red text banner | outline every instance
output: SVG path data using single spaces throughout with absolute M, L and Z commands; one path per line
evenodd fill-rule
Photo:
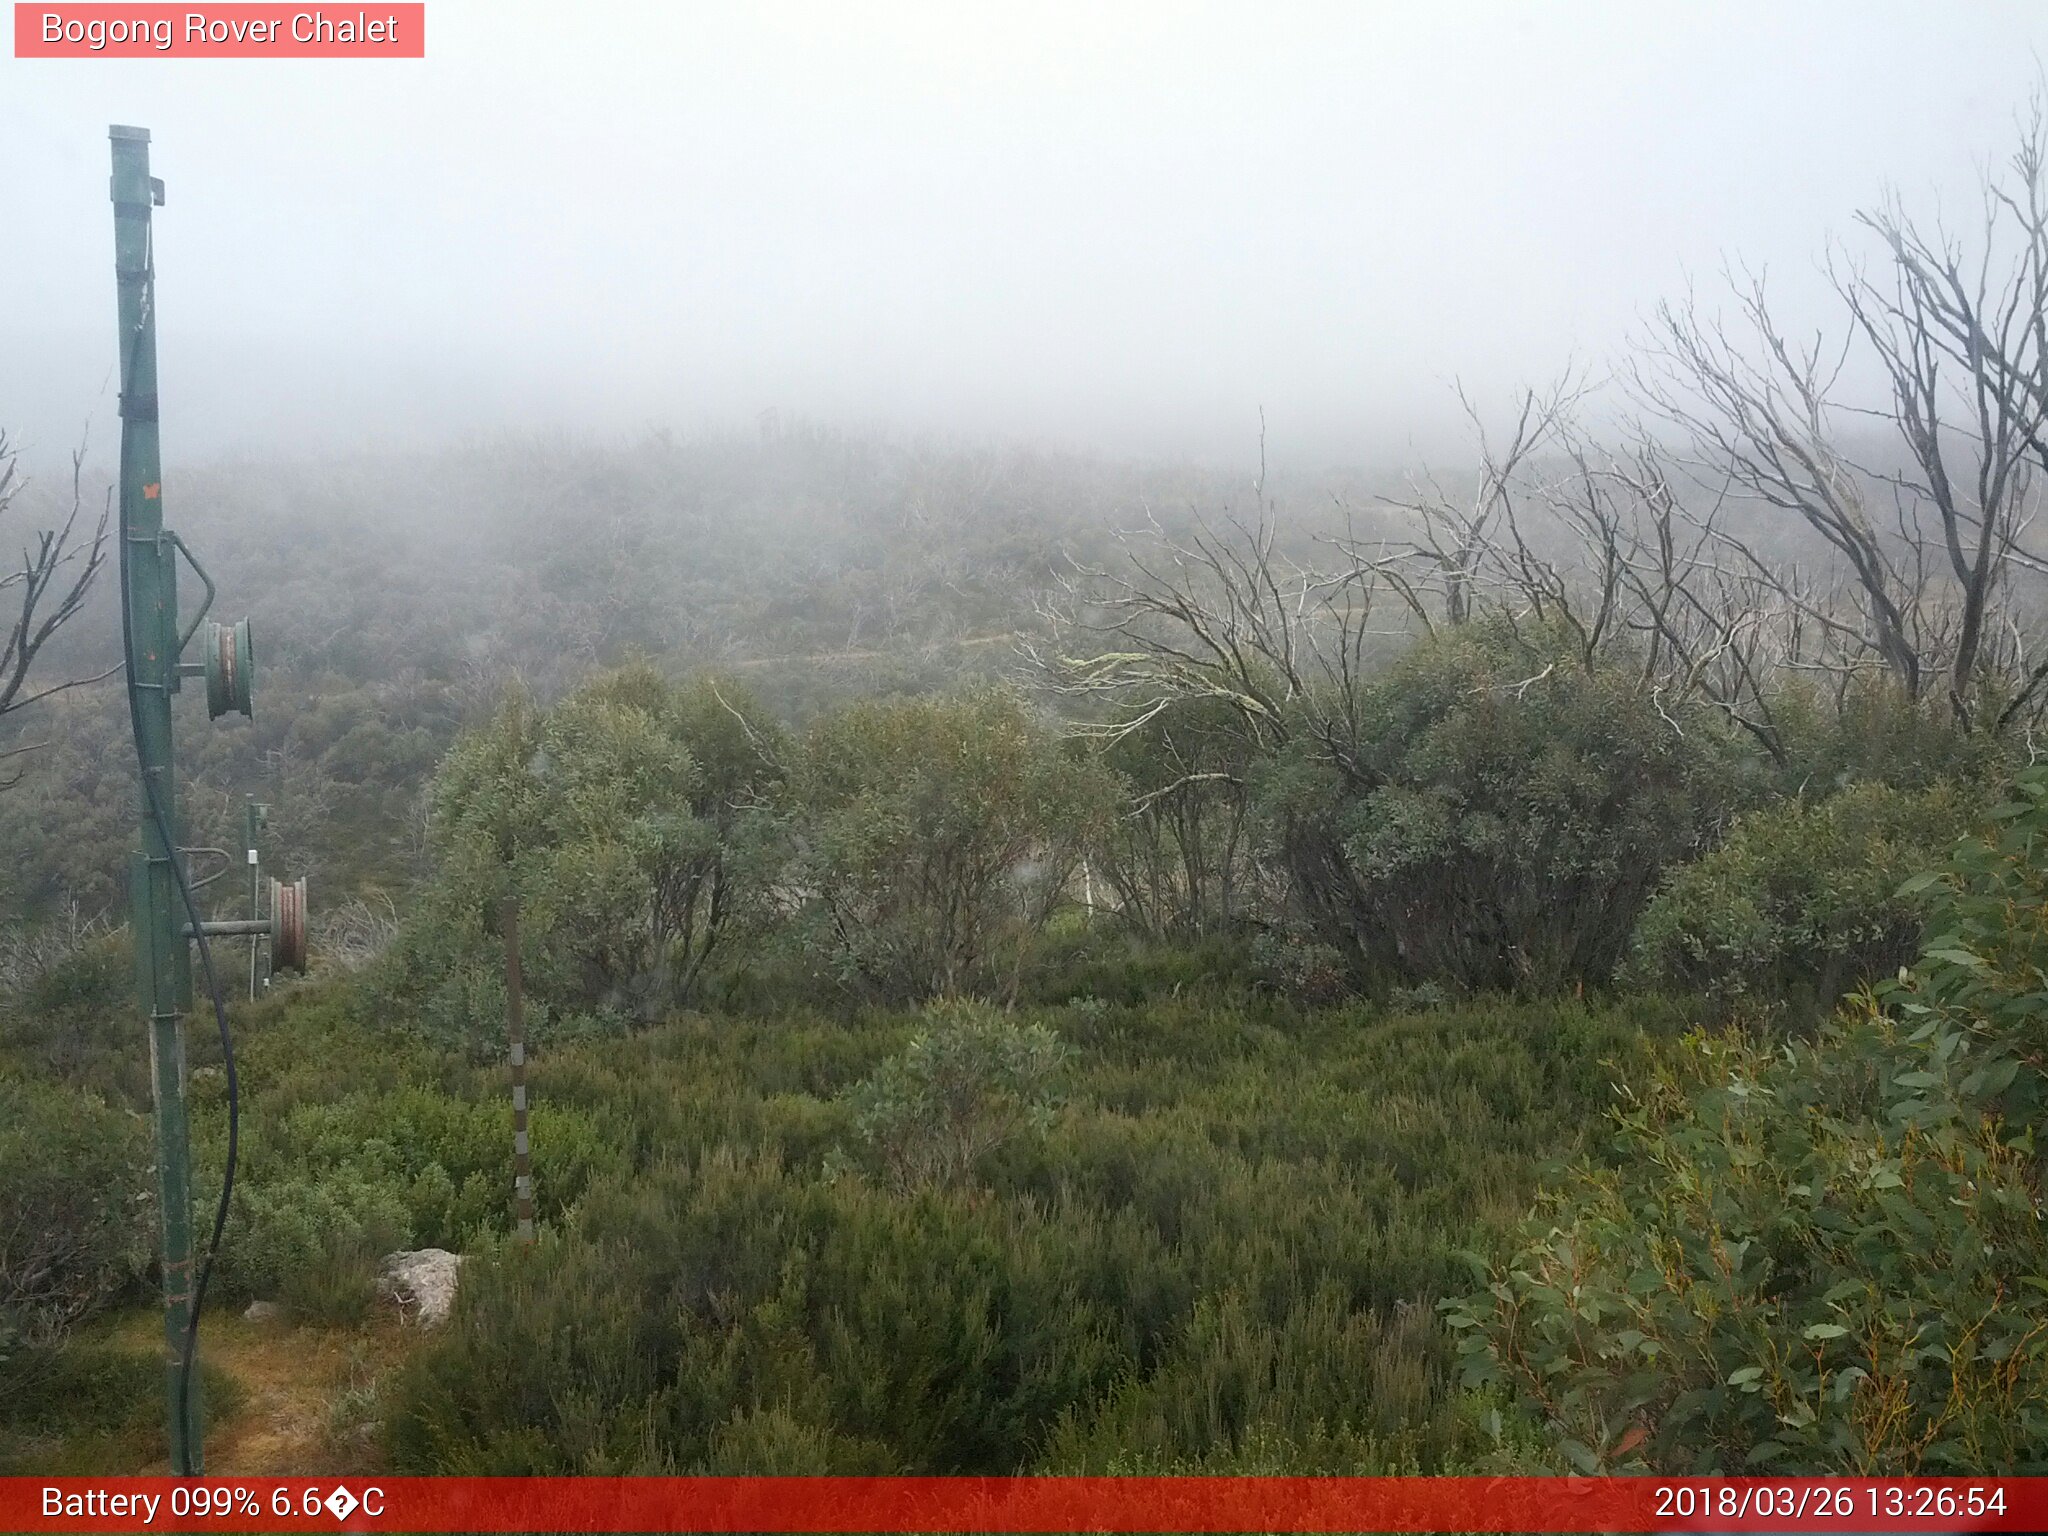
M 319 6 L 260 3 L 182 5 L 101 3 L 20 3 L 14 5 L 14 50 L 16 58 L 424 58 L 426 5 L 418 3 Z
M 0 1478 L 0 1529 L 19 1532 L 105 1531 L 542 1532 L 1579 1532 L 2011 1531 L 2048 1529 L 2048 1478 L 1881 1480 L 1837 1478 L 838 1478 L 368 1478 L 327 1479 Z

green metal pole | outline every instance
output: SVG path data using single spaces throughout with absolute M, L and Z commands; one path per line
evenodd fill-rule
M 140 851 L 132 867 L 131 914 L 140 1002 L 148 1023 L 157 1144 L 170 1461 L 174 1474 L 197 1475 L 202 1471 L 202 1424 L 197 1382 L 185 1383 L 180 1366 L 191 1316 L 194 1280 L 185 1046 L 182 1018 L 185 967 L 189 964 L 176 875 L 176 815 L 171 700 L 177 674 L 177 620 L 172 548 L 163 533 L 150 209 L 161 200 L 161 186 L 149 176 L 147 129 L 115 126 L 110 129 L 118 296 L 122 427 L 119 498 L 127 570 L 128 684 L 133 694 L 143 784 Z

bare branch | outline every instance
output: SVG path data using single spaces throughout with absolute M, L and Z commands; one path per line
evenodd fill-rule
M 11 616 L 0 619 L 0 718 L 67 690 L 96 683 L 120 670 L 119 663 L 95 674 L 34 686 L 31 674 L 37 660 L 52 638 L 81 612 L 106 563 L 112 500 L 104 504 L 88 538 L 79 538 L 79 521 L 83 511 L 83 445 L 73 455 L 69 510 L 57 526 L 32 532 L 17 566 L 0 576 L 0 589 L 13 592 Z M 5 517 L 26 485 L 18 473 L 18 458 L 4 434 L 0 434 L 0 517 Z

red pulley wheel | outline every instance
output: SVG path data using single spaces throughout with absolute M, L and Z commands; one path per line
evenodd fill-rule
M 271 968 L 273 972 L 290 971 L 305 974 L 308 964 L 307 914 L 307 881 L 302 877 L 289 884 L 272 879 L 269 883 L 271 904 Z

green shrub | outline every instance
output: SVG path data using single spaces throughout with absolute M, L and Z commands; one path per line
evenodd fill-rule
M 1965 800 L 1947 786 L 1913 794 L 1865 783 L 1815 802 L 1789 801 L 1740 816 L 1719 848 L 1668 876 L 1636 927 L 1631 979 L 1673 991 L 1702 993 L 1725 1005 L 1745 1000 L 1805 1002 L 1825 1011 L 1846 991 L 1896 971 L 1915 956 L 1921 935 L 1922 903 L 1898 891 L 1903 880 L 1936 862 L 1968 825 Z
M 1443 1387 L 1447 1359 L 1440 1330 L 1426 1306 L 1402 1305 L 1385 1314 L 1354 1308 L 1336 1288 L 1324 1287 L 1303 1297 L 1272 1322 L 1236 1288 L 1201 1297 L 1155 1371 L 1123 1382 L 1081 1412 L 1067 1415 L 1047 1442 L 1045 1466 L 1070 1476 L 1243 1470 L 1247 1458 L 1263 1473 L 1336 1475 L 1412 1471 L 1441 1462 L 1463 1440 Z
M 166 1460 L 168 1451 L 164 1406 L 164 1362 L 162 1348 L 87 1335 L 70 1340 L 63 1348 L 8 1362 L 0 1379 L 0 1477 L 98 1476 Z M 247 1397 L 239 1382 L 201 1354 L 199 1390 L 209 1418 L 217 1422 L 237 1414 Z
M 147 1052 L 136 1048 L 137 1011 L 132 953 L 125 930 L 91 936 L 61 949 L 31 974 L 16 995 L 0 998 L 0 1055 L 11 1056 L 24 1070 L 63 1081 L 140 1110 L 150 1104 Z
M 1570 1149 L 1644 1052 L 1640 1027 L 1669 1028 L 1676 1010 L 1656 998 L 1619 1010 L 1480 999 L 1409 1017 L 1380 1017 L 1358 1007 L 1307 1013 L 1269 997 L 1205 993 L 1019 1012 L 1018 1024 L 1056 1028 L 1074 1050 L 1064 1072 L 1065 1109 L 1042 1136 L 1014 1136 L 979 1159 L 972 1190 L 837 1176 L 831 1154 L 855 1133 L 853 1085 L 902 1068 L 928 1014 L 692 1019 L 552 1054 L 542 1066 L 549 1097 L 575 1109 L 604 1104 L 634 1168 L 600 1176 L 529 1252 L 485 1241 L 449 1328 L 426 1344 L 385 1396 L 393 1464 L 414 1472 L 1010 1472 L 1032 1470 L 1448 1471 L 1507 1454 L 1460 1391 L 1429 1304 L 1460 1278 L 1459 1250 L 1507 1228 L 1527 1207 L 1541 1161 Z M 1510 1415 L 1505 1444 L 1529 1442 Z
M 1329 1006 L 1342 1000 L 1353 992 L 1353 975 L 1344 955 L 1335 947 L 1294 931 L 1271 930 L 1258 934 L 1252 945 L 1252 960 L 1259 980 L 1281 995 L 1308 1006 Z
M 1777 679 L 1769 701 L 1786 759 L 1775 767 L 1774 780 L 1786 795 L 1825 794 L 1866 783 L 1878 783 L 1909 793 L 1937 790 L 1945 785 L 1986 785 L 2000 782 L 2019 767 L 2017 743 L 1998 730 L 1964 730 L 1945 695 L 1936 690 L 1918 702 L 1908 699 L 1893 677 L 1865 677 L 1843 686 L 1817 687 L 1794 674 Z
M 245 1116 L 243 1158 L 218 1273 L 223 1295 L 274 1299 L 312 1316 L 339 1322 L 361 1314 L 379 1260 L 394 1250 L 421 1245 L 465 1250 L 510 1225 L 512 1121 L 509 1096 L 473 1103 L 418 1085 L 387 1092 L 353 1092 L 332 1103 L 303 1103 Z M 619 1170 L 625 1159 L 603 1116 L 538 1098 L 530 1114 L 537 1214 L 553 1221 L 581 1195 L 594 1174 Z M 210 1119 L 205 1151 L 218 1156 Z
M 1424 1013 L 1447 1007 L 1450 1002 L 1450 994 L 1440 985 L 1432 981 L 1424 981 L 1413 986 L 1393 988 L 1388 994 L 1387 1005 L 1391 1012 Z
M 509 1207 L 512 1112 L 509 1093 L 498 1083 L 500 1094 L 476 1102 L 413 1085 L 388 1093 L 355 1093 L 331 1104 L 300 1104 L 254 1133 L 243 1173 L 253 1188 L 269 1177 L 342 1175 L 392 1190 L 403 1202 L 412 1234 L 423 1244 L 455 1248 L 483 1228 L 501 1224 Z M 540 1096 L 536 1088 L 529 1119 L 531 1145 L 546 1148 L 546 1180 L 535 1179 L 538 1213 L 546 1220 L 575 1199 L 596 1172 L 611 1172 L 620 1165 L 604 1116 L 567 1107 Z
M 272 1299 L 312 1320 L 330 1323 L 356 1322 L 368 1309 L 378 1263 L 386 1253 L 413 1246 L 408 1211 L 397 1192 L 367 1178 L 327 1177 L 238 1186 L 232 1225 L 225 1237 L 216 1273 L 222 1296 Z
M 1106 1385 L 1118 1363 L 1107 1326 L 1079 1292 L 1077 1276 L 1045 1239 L 1044 1219 L 966 1207 L 930 1194 L 904 1203 L 862 1182 L 794 1179 L 773 1163 L 724 1155 L 594 1191 L 576 1235 L 474 1264 L 454 1321 L 400 1376 L 389 1426 L 395 1464 L 421 1470 L 617 1472 L 726 1466 L 765 1437 L 781 1457 L 839 1472 L 1013 1469 L 1061 1410 Z M 780 1412 L 779 1423 L 747 1425 L 763 1412 Z
M 1056 925 L 1028 972 L 1021 997 L 1035 1004 L 1052 1004 L 1090 999 L 1135 1007 L 1154 997 L 1180 996 L 1196 990 L 1226 1005 L 1240 998 L 1253 975 L 1251 946 L 1239 935 L 1213 937 L 1198 943 L 1163 943 L 1146 940 L 1117 926 L 1086 920 L 1063 932 Z
M 1072 1053 L 1045 1024 L 1021 1025 L 986 1006 L 964 1005 L 935 1011 L 931 1026 L 914 1037 L 907 1048 L 850 1091 L 855 1133 L 899 1189 L 930 1183 L 957 1187 L 972 1177 L 982 1159 L 1022 1133 L 1044 1134 L 1056 1111 L 1058 1080 Z
M 61 1341 L 71 1327 L 111 1301 L 146 1272 L 153 1228 L 153 1180 L 147 1126 L 140 1118 L 77 1090 L 0 1075 L 0 1280 L 0 1364 L 12 1353 L 47 1349 Z
M 2048 1240 L 2033 1129 L 2043 1104 L 2042 965 L 2048 958 L 2048 773 L 2029 771 L 1991 838 L 1962 844 L 1939 879 L 1926 951 L 1910 979 L 1853 1001 L 1812 1040 L 1769 1052 L 1736 1040 L 1693 1037 L 1683 1066 L 1654 1076 L 1622 1116 L 1618 1166 L 1588 1169 L 1550 1197 L 1487 1289 L 1450 1306 L 1450 1322 L 1464 1333 L 1468 1380 L 1510 1384 L 1549 1425 L 1581 1468 L 1704 1471 L 1764 1466 L 1888 1475 L 2048 1471 Z
M 1422 641 L 1333 715 L 1350 721 L 1350 738 L 1336 746 L 1306 726 L 1260 769 L 1258 805 L 1297 902 L 1319 939 L 1344 954 L 1363 980 L 1434 981 L 1461 989 L 1538 991 L 1606 979 L 1625 954 L 1631 931 L 1665 867 L 1698 851 L 1733 802 L 1737 754 L 1724 728 L 1704 715 L 1676 727 L 1645 693 L 1625 659 L 1591 666 L 1557 637 L 1488 620 L 1443 631 Z
M 1188 941 L 1239 930 L 1255 915 L 1262 893 L 1250 820 L 1249 769 L 1252 753 L 1232 710 L 1214 700 L 1178 700 L 1106 746 L 1101 757 L 1118 778 L 1126 808 L 1107 822 L 1090 858 L 1091 895 L 1134 935 Z
M 806 738 L 791 783 L 791 817 L 798 851 L 790 882 L 807 896 L 793 938 L 817 972 L 859 996 L 898 1002 L 969 993 L 1016 995 L 1026 961 L 1053 911 L 1066 899 L 1069 877 L 1110 814 L 1114 791 L 1100 766 L 1075 754 L 1006 693 L 989 692 L 956 699 L 856 703 L 818 722 Z
M 501 900 L 510 892 L 518 896 L 521 952 L 534 1038 L 556 1038 L 618 1022 L 651 1020 L 690 1000 L 710 963 L 765 923 L 775 840 L 767 803 L 776 777 L 774 732 L 745 692 L 704 682 L 676 688 L 645 666 L 602 675 L 544 712 L 521 697 L 456 744 L 434 780 L 431 815 L 440 866 L 400 938 L 396 998 L 443 1041 L 495 1041 L 504 1014 Z
M 350 986 L 313 984 L 248 1011 L 241 1035 L 241 1159 L 216 1282 L 222 1297 L 273 1299 L 313 1317 L 339 1322 L 361 1315 L 378 1262 L 394 1249 L 432 1245 L 464 1252 L 509 1228 L 512 1215 L 512 1112 L 504 1067 L 472 1067 L 465 1052 L 435 1052 L 412 1033 L 368 1024 L 349 1000 Z M 559 1221 L 595 1178 L 630 1166 L 633 1138 L 619 1127 L 614 1108 L 568 1103 L 550 1089 L 544 1057 L 529 1067 L 537 1213 L 544 1224 Z M 200 1190 L 217 1189 L 226 1123 L 219 1074 L 195 1073 L 192 1083 L 194 1149 Z
M 2030 1133 L 2048 1110 L 2048 1000 L 2042 986 L 2048 975 L 2048 768 L 2030 768 L 2016 776 L 2012 798 L 1988 812 L 1990 832 L 1958 844 L 1942 870 L 1909 880 L 1906 895 L 1924 890 L 1929 901 L 1925 950 L 1919 963 L 1899 985 L 1881 989 L 1898 1015 L 1928 1034 L 1943 1065 L 1960 1075 L 1960 1091 Z

